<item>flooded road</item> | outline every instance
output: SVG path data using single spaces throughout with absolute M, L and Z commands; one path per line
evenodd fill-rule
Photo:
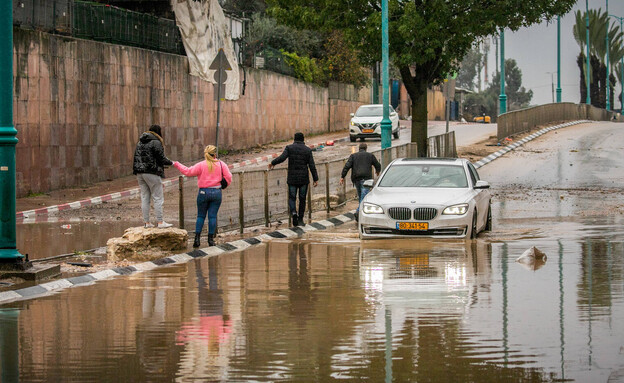
M 410 239 L 359 242 L 353 222 L 292 241 L 277 240 L 243 250 L 69 289 L 47 297 L 0 306 L 0 374 L 2 382 L 199 381 L 247 382 L 356 380 L 377 382 L 564 381 L 595 382 L 624 382 L 624 232 L 622 160 L 614 156 L 600 166 L 595 162 L 624 144 L 616 124 L 590 127 L 594 135 L 607 134 L 600 150 L 581 151 L 573 142 L 588 130 L 560 130 L 555 141 L 550 134 L 478 170 L 493 186 L 494 230 L 473 241 Z M 515 261 L 531 245 L 547 254 L 546 262 L 530 268 Z M 557 186 L 556 174 L 570 183 Z M 564 158 L 559 172 L 553 158 Z

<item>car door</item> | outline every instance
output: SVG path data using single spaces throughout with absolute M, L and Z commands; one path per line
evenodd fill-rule
M 390 107 L 390 118 L 392 125 L 392 132 L 395 132 L 399 125 L 399 118 L 398 114 L 391 105 Z
M 490 191 L 487 189 L 474 189 L 475 193 L 475 197 L 474 197 L 477 208 L 477 226 L 480 231 L 484 226 L 485 226 L 490 202 Z M 467 162 L 468 168 L 472 182 L 473 187 L 480 179 L 477 171 L 471 163 Z

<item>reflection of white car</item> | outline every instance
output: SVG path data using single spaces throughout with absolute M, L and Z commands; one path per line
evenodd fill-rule
M 362 239 L 413 236 L 459 238 L 468 237 L 474 239 L 481 230 L 491 230 L 491 195 L 488 182 L 479 180 L 479 176 L 473 165 L 464 159 L 422 158 L 403 158 L 395 160 L 388 165 L 374 186 L 372 180 L 365 181 L 364 185 L 373 187 L 362 201 L 359 216 L 359 232 Z
M 379 104 L 373 104 L 371 105 L 363 105 L 358 108 L 356 112 L 351 114 L 351 119 L 349 128 L 350 134 L 350 141 L 355 142 L 357 138 L 363 139 L 368 138 L 381 138 L 381 128 L 380 124 L 383 117 L 383 105 Z M 399 118 L 398 113 L 394 110 L 392 106 L 389 106 L 389 115 L 392 125 L 391 131 L 394 138 L 399 138 L 400 133 L 399 124 Z

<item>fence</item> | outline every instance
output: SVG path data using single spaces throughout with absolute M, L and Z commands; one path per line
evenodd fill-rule
M 497 137 L 499 141 L 507 137 L 524 132 L 528 131 L 538 126 L 565 121 L 580 120 L 584 120 L 607 121 L 613 118 L 616 113 L 595 107 L 591 105 L 568 103 L 552 103 L 506 113 L 499 116 L 497 123 Z
M 269 226 L 272 221 L 290 219 L 288 212 L 288 190 L 286 182 L 287 170 L 284 166 L 269 171 L 261 169 L 256 170 L 235 172 L 231 184 L 223 193 L 223 198 L 218 217 L 219 230 L 231 231 L 237 229 L 242 233 L 245 227 L 261 225 Z M 315 188 L 310 185 L 308 192 L 306 215 L 305 221 L 310 223 L 313 212 L 324 211 L 328 214 L 334 209 L 344 204 L 347 200 L 355 198 L 355 190 L 349 180 L 340 186 L 339 181 L 346 159 L 317 163 L 319 178 L 318 186 Z M 197 179 L 180 177 L 179 189 L 180 193 L 180 227 L 185 228 L 185 217 L 195 220 L 196 213 Z M 408 143 L 395 147 L 371 152 L 385 165 L 398 157 L 417 157 L 417 148 L 415 143 Z M 444 157 L 453 157 L 456 152 L 454 131 L 446 134 L 429 138 L 436 142 L 444 143 L 435 148 L 435 156 Z

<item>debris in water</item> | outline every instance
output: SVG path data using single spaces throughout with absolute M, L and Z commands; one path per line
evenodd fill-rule
M 516 259 L 516 261 L 526 267 L 530 270 L 536 270 L 542 267 L 546 262 L 547 258 L 546 254 L 541 251 L 534 246 L 526 250 L 520 257 Z

